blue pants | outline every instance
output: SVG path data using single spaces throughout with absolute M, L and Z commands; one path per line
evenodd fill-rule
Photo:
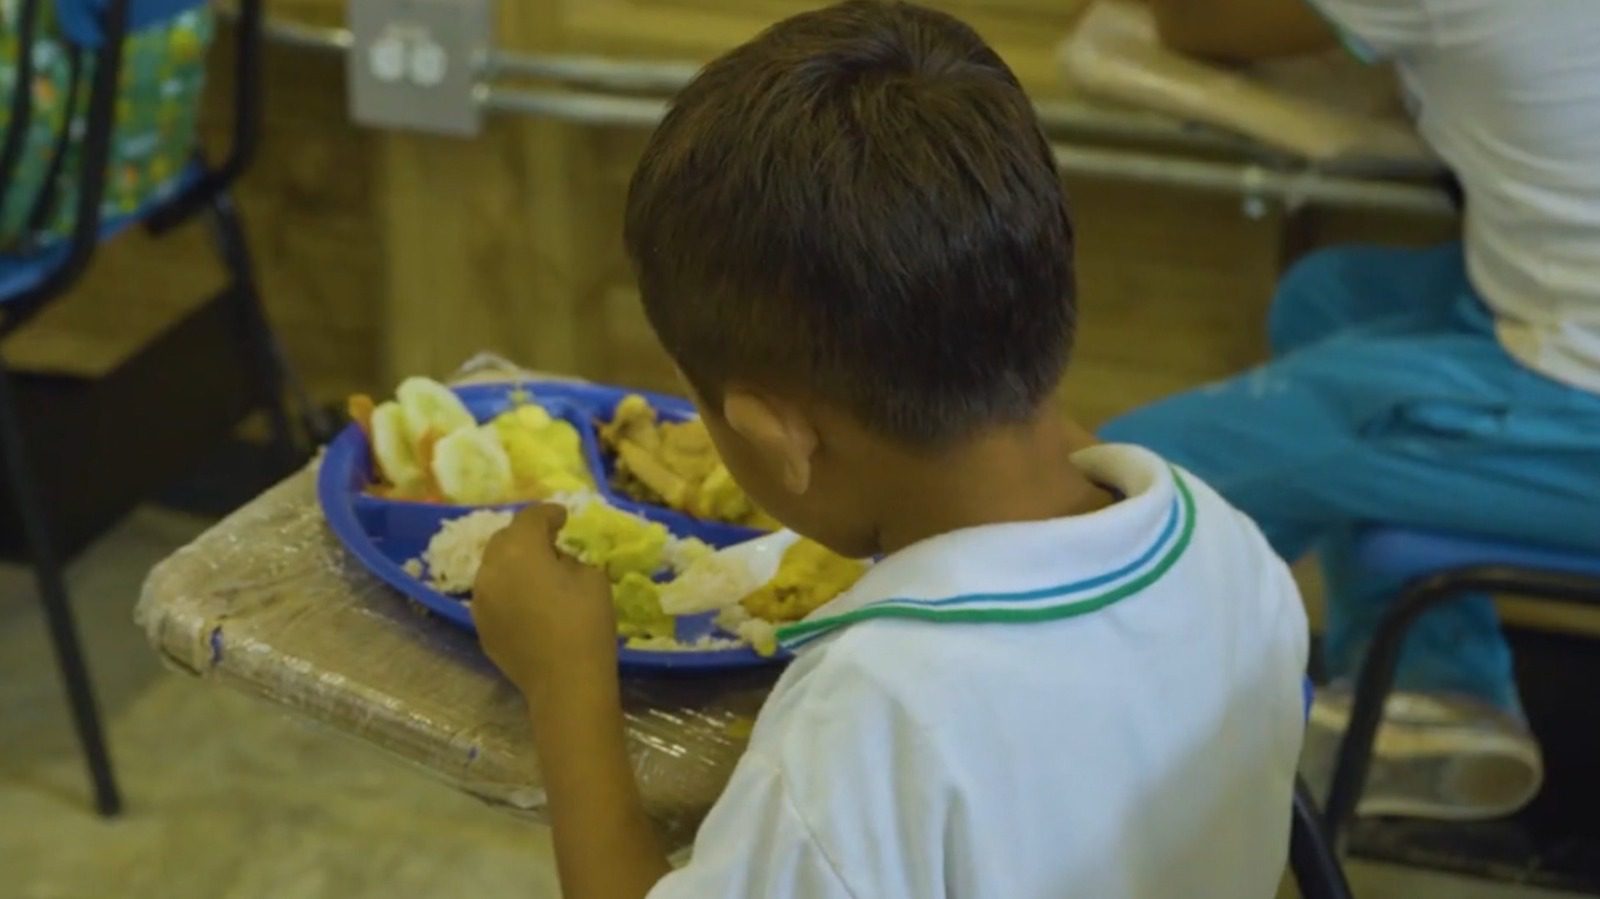
M 1273 361 L 1237 377 L 1167 399 L 1117 419 L 1102 430 L 1104 439 L 1146 445 L 1201 476 L 1258 523 L 1276 550 L 1289 561 L 1316 547 L 1324 566 L 1329 600 L 1325 655 L 1331 676 L 1352 675 L 1381 615 L 1401 585 L 1383 582 L 1353 565 L 1352 528 L 1366 520 L 1429 527 L 1600 551 L 1600 396 L 1541 377 L 1510 358 L 1493 336 L 1493 320 L 1468 283 L 1459 244 L 1426 250 L 1352 247 L 1321 251 L 1298 264 L 1282 279 L 1270 315 Z M 1511 710 L 1519 709 L 1507 647 L 1488 597 L 1473 597 L 1427 613 L 1416 625 L 1402 653 L 1398 684 L 1403 689 L 1468 693 Z

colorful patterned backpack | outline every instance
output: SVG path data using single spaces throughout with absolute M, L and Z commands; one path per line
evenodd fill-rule
M 32 46 L 31 108 L 11 176 L 0 188 L 0 255 L 26 255 L 68 235 L 72 229 L 78 160 L 95 54 L 84 46 L 86 36 L 92 42 L 99 0 L 0 0 L 0 136 L 11 130 L 12 104 L 22 52 L 19 19 L 22 3 L 38 3 Z M 178 178 L 197 146 L 196 126 L 205 75 L 205 55 L 214 34 L 213 13 L 203 5 L 167 0 L 136 0 L 124 48 L 109 169 L 102 208 L 103 221 L 133 215 L 167 198 L 180 186 Z

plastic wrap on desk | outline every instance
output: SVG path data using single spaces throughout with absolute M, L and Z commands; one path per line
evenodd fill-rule
M 528 718 L 515 689 L 493 669 L 471 636 L 428 616 L 355 564 L 329 532 L 314 497 L 314 465 L 266 492 L 157 566 L 147 580 L 135 616 L 155 648 L 179 669 L 252 693 L 374 745 L 477 797 L 539 816 L 545 805 Z M 683 845 L 720 792 L 745 744 L 745 737 L 775 674 L 759 671 L 712 678 L 624 679 L 624 702 L 629 748 L 647 808 L 673 844 Z M 469 380 L 495 378 L 513 369 L 493 358 L 461 373 Z

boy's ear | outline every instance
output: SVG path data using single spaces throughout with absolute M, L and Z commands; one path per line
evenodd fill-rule
M 804 494 L 811 485 L 813 458 L 819 444 L 818 432 L 810 418 L 799 405 L 768 394 L 731 385 L 724 391 L 722 414 L 730 428 L 755 448 L 760 456 L 773 462 L 774 472 L 783 488 L 796 495 Z

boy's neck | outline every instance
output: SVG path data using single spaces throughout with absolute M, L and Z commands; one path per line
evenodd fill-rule
M 918 454 L 895 451 L 883 463 L 878 508 L 888 510 L 878 522 L 878 544 L 885 555 L 930 537 L 970 527 L 1011 522 L 1039 521 L 1091 512 L 1115 503 L 1115 497 L 1069 462 L 1070 453 L 1083 447 L 1082 430 L 1051 411 L 1026 424 L 997 429 L 937 454 Z

